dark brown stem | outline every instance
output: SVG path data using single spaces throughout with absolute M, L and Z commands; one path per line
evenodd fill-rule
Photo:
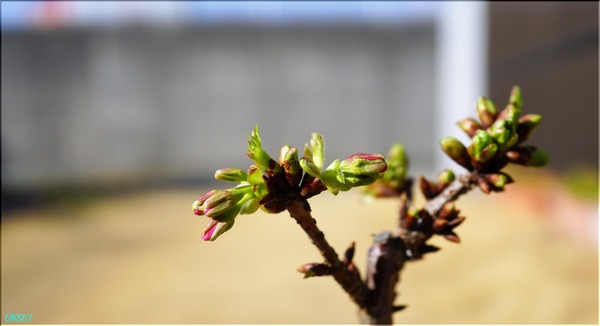
M 322 231 L 317 227 L 315 219 L 310 214 L 310 207 L 308 203 L 305 199 L 300 198 L 288 201 L 287 205 L 287 209 L 290 214 L 297 222 L 309 237 L 318 249 L 325 260 L 333 269 L 332 275 L 337 282 L 349 295 L 356 304 L 360 307 L 364 307 L 366 302 L 368 289 L 362 281 L 358 272 L 356 269 L 351 269 L 340 260 L 338 255 L 326 240 Z
M 407 261 L 420 259 L 422 255 L 434 249 L 424 244 L 432 235 L 416 231 L 409 231 L 399 226 L 394 232 L 383 232 L 375 236 L 373 244 L 369 250 L 367 260 L 367 286 L 371 294 L 365 309 L 361 309 L 361 322 L 372 324 L 391 324 L 393 312 L 397 311 L 394 307 L 394 301 L 396 296 L 395 287 L 399 279 L 400 272 Z M 456 200 L 462 195 L 470 191 L 477 182 L 477 176 L 471 172 L 460 176 L 440 194 L 426 203 L 424 208 L 434 219 L 445 204 Z M 410 203 L 406 196 L 400 195 L 401 205 L 400 214 L 405 213 L 407 207 Z

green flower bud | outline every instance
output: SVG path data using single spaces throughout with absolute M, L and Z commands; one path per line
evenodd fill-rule
M 534 167 L 540 167 L 544 166 L 548 163 L 549 159 L 549 155 L 545 151 L 541 149 L 536 147 L 531 154 L 531 158 L 529 161 L 527 166 Z
M 241 169 L 233 168 L 222 168 L 224 169 L 220 169 L 215 172 L 215 179 L 228 182 L 242 182 L 246 181 L 248 176 L 246 172 L 242 171 Z
M 215 217 L 220 215 L 229 210 L 235 206 L 233 195 L 233 191 L 228 190 L 218 192 L 214 195 L 209 198 L 204 204 L 204 214 L 209 217 Z
M 251 136 L 248 136 L 248 144 L 247 155 L 256 165 L 260 169 L 264 172 L 271 171 L 276 173 L 281 170 L 281 166 L 269 156 L 263 148 L 262 149 L 260 134 L 259 136 L 258 124 L 252 132 Z
M 382 154 L 357 153 L 352 155 L 346 159 L 340 162 L 340 170 L 345 173 L 350 173 L 356 175 L 375 175 L 381 174 L 387 170 L 387 164 Z
M 192 208 L 195 214 L 200 216 L 204 215 L 204 204 L 208 199 L 220 191 L 216 190 L 211 190 L 197 199 L 192 205 Z
M 506 153 L 506 157 L 508 158 L 511 163 L 532 167 L 540 167 L 546 165 L 549 160 L 548 154 L 544 151 L 536 147 L 532 146 L 520 146 L 510 150 Z
M 541 123 L 542 117 L 536 114 L 529 114 L 521 117 L 517 126 L 517 133 L 519 138 L 519 142 L 523 142 L 528 139 L 531 134 L 536 127 Z
M 452 170 L 448 169 L 445 169 L 437 175 L 437 179 L 438 183 L 443 184 L 449 184 L 455 180 L 455 175 Z
M 474 119 L 472 118 L 465 118 L 457 123 L 460 128 L 470 137 L 473 137 L 478 130 L 482 129 L 481 125 Z
M 252 191 L 254 192 L 255 196 L 261 199 L 268 194 L 268 189 L 266 184 L 264 180 L 264 174 L 257 166 L 251 165 L 248 171 L 248 182 L 252 187 Z
M 492 126 L 489 131 L 490 136 L 494 139 L 500 150 L 505 150 L 513 146 L 518 142 L 519 138 L 516 132 L 516 129 L 513 123 L 507 120 L 497 120 Z
M 260 199 L 257 197 L 253 196 L 250 198 L 241 206 L 239 214 L 243 214 L 242 215 L 246 214 L 251 214 L 257 211 L 260 206 Z
M 312 152 L 312 161 L 319 171 L 323 168 L 324 160 L 324 143 L 323 138 L 320 134 L 316 133 L 312 133 L 312 137 L 310 141 L 310 144 Z
M 472 137 L 472 142 L 467 149 L 468 152 L 471 158 L 477 162 L 484 163 L 488 161 L 496 154 L 497 150 L 497 145 L 493 142 L 491 137 L 487 132 L 483 130 L 479 130 L 473 138 Z
M 493 124 L 497 117 L 498 113 L 494 104 L 492 101 L 485 97 L 480 97 L 477 102 L 477 107 L 476 105 L 478 115 L 483 127 L 483 128 L 487 128 Z
M 299 163 L 298 157 L 297 148 L 293 147 L 285 146 L 282 149 L 280 159 L 285 172 L 286 179 L 289 185 L 293 187 L 297 186 L 300 182 L 302 178 L 302 169 Z M 288 149 L 284 152 L 284 149 Z
M 459 164 L 464 167 L 468 170 L 472 170 L 472 166 L 466 147 L 458 140 L 452 137 L 446 137 L 440 140 L 440 144 L 443 151 L 452 159 Z
M 521 110 L 523 105 L 522 102 L 521 91 L 520 87 L 515 85 L 512 89 L 511 92 L 509 99 L 509 103 Z
M 304 171 L 310 175 L 316 178 L 318 178 L 319 177 L 321 172 L 319 167 L 315 165 L 311 158 L 307 157 L 302 157 L 304 158 L 300 159 L 299 164 Z
M 509 99 L 509 103 L 505 109 L 501 113 L 497 119 L 508 120 L 514 123 L 515 125 L 518 124 L 522 109 L 522 105 L 521 92 L 519 86 L 514 86 L 511 92 L 510 98 Z
M 485 179 L 493 186 L 498 190 L 503 190 L 505 185 L 509 184 L 513 182 L 513 179 L 508 175 L 504 173 L 492 173 L 494 174 L 489 174 L 485 175 Z

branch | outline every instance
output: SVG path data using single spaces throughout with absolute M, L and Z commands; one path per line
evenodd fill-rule
M 294 218 L 316 246 L 327 263 L 332 267 L 333 271 L 332 275 L 336 281 L 348 294 L 359 307 L 364 307 L 367 299 L 368 289 L 361 280 L 358 271 L 354 268 L 347 268 L 350 266 L 343 263 L 333 248 L 329 244 L 325 238 L 324 233 L 317 227 L 315 219 L 310 214 L 311 209 L 308 203 L 305 199 L 293 199 L 288 202 L 286 207 L 292 218 Z
M 392 324 L 392 314 L 397 311 L 402 310 L 405 306 L 394 306 L 394 301 L 396 296 L 395 287 L 399 279 L 400 272 L 407 261 L 416 260 L 426 253 L 437 250 L 437 248 L 424 244 L 433 234 L 417 231 L 410 231 L 398 226 L 394 233 L 388 232 L 383 232 L 375 236 L 373 244 L 369 250 L 367 260 L 367 288 L 372 291 L 371 299 L 367 303 L 367 307 L 361 311 L 361 322 L 372 324 Z M 435 219 L 437 215 L 445 204 L 456 200 L 462 195 L 470 191 L 477 182 L 477 176 L 473 173 L 467 173 L 460 176 L 441 193 L 426 203 L 424 209 Z M 404 214 L 411 201 L 404 195 L 400 196 L 401 205 L 400 214 Z
M 430 200 L 424 205 L 424 209 L 433 217 L 435 218 L 439 212 L 446 203 L 451 202 L 456 200 L 462 195 L 468 192 L 477 182 L 476 174 L 469 172 L 468 173 L 461 175 L 446 188 L 445 188 L 443 192 L 434 198 Z

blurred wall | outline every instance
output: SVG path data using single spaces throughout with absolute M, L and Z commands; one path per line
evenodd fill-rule
M 327 162 L 360 151 L 385 152 L 392 142 L 400 140 L 407 146 L 416 172 L 432 170 L 434 136 L 433 129 L 435 78 L 434 28 L 431 22 L 406 26 L 326 26 L 318 27 L 219 26 L 179 28 L 143 28 L 28 30 L 9 30 L 2 33 L 2 187 L 69 183 L 73 184 L 151 178 L 211 178 L 215 169 L 227 166 L 247 167 L 249 162 L 245 156 L 246 136 L 256 124 L 260 125 L 264 145 L 275 157 L 281 145 L 303 146 L 313 131 L 322 133 L 328 145 Z
M 494 2 L 489 4 L 489 68 L 490 94 L 496 103 L 506 103 L 510 87 L 515 84 L 520 85 L 523 90 L 524 113 L 537 113 L 543 116 L 542 127 L 533 134 L 532 141 L 547 150 L 551 157 L 550 167 L 562 170 L 582 165 L 598 169 L 598 109 L 598 4 L 577 2 L 520 2 L 500 3 Z

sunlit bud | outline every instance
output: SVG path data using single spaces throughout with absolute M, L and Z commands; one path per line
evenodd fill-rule
M 455 179 L 455 175 L 452 170 L 448 169 L 445 169 L 437 175 L 437 179 L 438 183 L 448 184 L 454 181 Z
M 470 160 L 466 147 L 458 140 L 452 137 L 446 137 L 442 139 L 441 138 L 440 143 L 441 147 L 446 154 L 452 159 L 459 164 L 464 167 L 468 170 L 472 170 L 472 166 Z
M 247 173 L 240 169 L 236 168 L 222 168 L 224 169 L 220 169 L 215 172 L 215 179 L 228 182 L 242 182 L 247 180 Z
M 469 154 L 473 160 L 483 163 L 488 161 L 496 154 L 497 150 L 497 145 L 493 143 L 492 139 L 488 133 L 483 130 L 479 130 L 476 134 L 472 139 L 472 142 L 467 149 Z
M 492 125 L 498 115 L 498 113 L 494 104 L 491 100 L 485 97 L 480 97 L 477 102 L 477 112 L 483 128 L 487 128 Z
M 283 165 L 285 160 L 285 157 L 288 151 L 291 147 L 290 145 L 285 145 L 281 148 L 280 152 L 279 161 L 280 165 L 284 166 Z
M 311 151 L 312 149 L 312 161 L 320 171 L 323 167 L 324 161 L 324 143 L 322 135 L 316 133 L 312 133 L 312 137 L 310 141 Z
M 247 155 L 256 165 L 260 169 L 264 172 L 270 171 L 277 172 L 281 170 L 281 166 L 269 156 L 263 148 L 262 149 L 260 134 L 259 136 L 258 124 L 252 132 L 251 136 L 248 136 L 248 144 Z
M 521 109 L 523 105 L 522 103 L 521 90 L 519 86 L 513 86 L 513 88 L 512 88 L 509 100 L 509 103 L 512 104 L 520 109 Z
M 207 199 L 209 198 L 218 192 L 218 190 L 211 190 L 197 199 L 192 205 L 192 208 L 195 214 L 200 216 L 204 215 L 204 211 L 202 206 L 203 206 Z
M 299 163 L 298 157 L 297 148 L 288 146 L 284 154 L 282 147 L 282 153 L 281 157 L 283 166 L 288 184 L 293 187 L 298 186 L 302 178 L 302 169 Z
M 377 174 L 373 176 L 369 175 L 356 175 L 349 173 L 344 173 L 343 176 L 344 184 L 348 184 L 352 187 L 356 187 L 368 185 L 376 181 L 377 177 L 373 177 L 377 175 Z
M 319 177 L 321 172 L 318 166 L 314 164 L 314 163 L 310 157 L 302 157 L 304 158 L 300 159 L 299 164 L 304 171 L 310 175 L 316 178 L 318 178 Z
M 217 239 L 221 235 L 227 231 L 231 229 L 234 223 L 234 218 L 229 218 L 223 221 L 218 221 L 211 219 L 201 233 L 203 233 L 202 239 L 205 241 L 213 241 Z
M 256 197 L 252 196 L 252 198 L 248 199 L 241 207 L 239 214 L 251 214 L 257 211 L 260 206 L 260 199 Z
M 521 117 L 517 126 L 517 133 L 519 138 L 519 142 L 522 142 L 528 139 L 534 129 L 541 123 L 542 117 L 536 114 L 529 114 Z
M 346 159 L 340 162 L 340 170 L 346 173 L 350 173 L 356 175 L 370 175 L 384 173 L 387 169 L 387 164 L 382 154 L 358 153 L 350 156 Z
M 235 204 L 233 197 L 233 192 L 229 190 L 225 190 L 218 192 L 206 200 L 204 204 L 204 214 L 209 217 L 216 217 L 233 208 Z
M 465 118 L 457 123 L 458 125 L 469 137 L 473 137 L 477 131 L 478 130 L 482 129 L 481 125 L 474 119 L 472 118 Z
M 248 182 L 252 187 L 254 194 L 261 200 L 268 192 L 268 190 L 264 180 L 264 174 L 257 166 L 251 165 L 248 171 Z
M 508 120 L 516 124 L 518 123 L 521 113 L 522 109 L 522 105 L 521 92 L 519 86 L 514 86 L 511 92 L 508 105 L 500 114 L 498 119 Z
M 490 129 L 489 134 L 495 141 L 497 143 L 500 150 L 504 150 L 509 148 L 513 146 L 518 142 L 519 138 L 516 132 L 515 125 L 511 122 L 507 120 L 497 120 Z

